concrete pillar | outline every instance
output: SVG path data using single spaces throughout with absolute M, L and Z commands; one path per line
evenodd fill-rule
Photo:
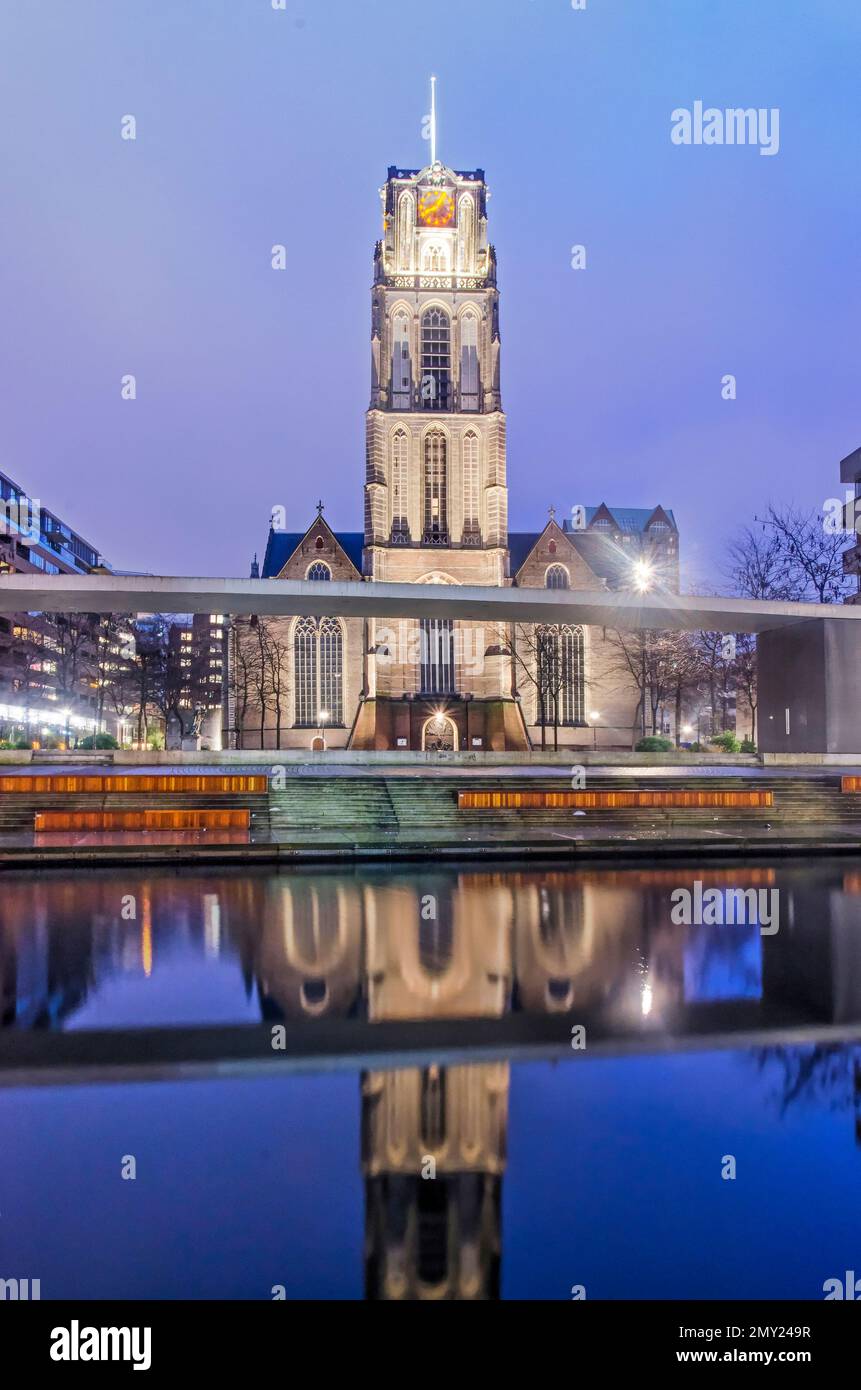
M 861 760 L 861 624 L 826 618 L 806 620 L 757 634 L 759 698 L 757 743 L 762 753 L 855 755 Z

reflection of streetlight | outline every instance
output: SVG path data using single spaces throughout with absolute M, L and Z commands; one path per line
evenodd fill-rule
M 596 711 L 589 711 L 589 718 L 593 728 L 593 749 L 597 751 L 597 722 L 600 718 L 600 712 Z

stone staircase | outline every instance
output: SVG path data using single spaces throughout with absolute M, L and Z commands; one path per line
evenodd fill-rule
M 579 816 L 569 807 L 458 809 L 458 790 L 569 790 L 570 776 L 550 775 L 543 777 L 477 775 L 341 776 L 321 774 L 289 776 L 284 788 L 245 794 L 161 793 L 0 794 L 0 843 L 32 832 L 36 810 L 89 811 L 102 810 L 242 808 L 251 811 L 251 842 L 275 842 L 320 849 L 398 845 L 431 854 L 435 846 L 525 841 L 559 844 L 560 834 L 656 838 L 665 835 L 737 836 L 764 835 L 781 830 L 800 839 L 817 825 L 839 837 L 861 839 L 861 794 L 842 794 L 839 773 L 792 776 L 725 774 L 680 776 L 587 774 L 587 790 L 772 790 L 773 807 L 731 808 L 700 807 L 591 809 Z
M 392 800 L 389 780 L 375 777 L 352 777 L 330 778 L 305 776 L 289 779 L 286 787 L 269 791 L 269 820 L 271 836 L 275 840 L 344 837 L 360 841 L 373 841 L 381 836 L 395 836 L 399 829 L 399 818 Z

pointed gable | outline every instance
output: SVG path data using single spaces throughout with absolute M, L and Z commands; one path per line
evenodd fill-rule
M 361 533 L 346 533 L 342 539 L 331 529 L 322 514 L 317 516 L 312 524 L 304 534 L 270 530 L 263 568 L 263 578 L 305 579 L 311 566 L 318 561 L 328 566 L 332 580 L 356 581 L 361 579 L 361 545 L 356 546 L 356 540 L 361 538 Z
M 535 537 L 512 576 L 515 585 L 519 587 L 545 587 L 547 570 L 552 564 L 561 564 L 569 574 L 569 587 L 573 589 L 591 589 L 604 587 L 604 582 L 592 569 L 573 543 L 572 537 L 561 528 L 552 518 L 540 534 Z

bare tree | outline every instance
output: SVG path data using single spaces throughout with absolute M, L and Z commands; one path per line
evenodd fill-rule
M 727 561 L 724 571 L 736 594 L 760 600 L 791 600 L 797 596 L 787 573 L 784 551 L 777 533 L 762 526 L 757 530 L 745 525 L 730 542 L 727 549 Z
M 243 617 L 234 617 L 231 628 L 230 659 L 228 665 L 228 698 L 233 708 L 233 729 L 235 748 L 243 748 L 247 716 L 253 690 L 253 671 L 256 658 L 256 647 L 249 638 L 250 619 Z
M 816 511 L 804 512 L 793 504 L 779 508 L 770 503 L 763 517 L 757 518 L 759 532 L 745 526 L 730 544 L 728 573 L 737 592 L 753 598 L 840 603 L 847 597 L 852 587 L 843 567 L 843 552 L 846 540 L 845 535 L 827 530 L 822 515 Z
M 541 731 L 541 749 L 545 750 L 547 745 L 546 730 L 552 724 L 554 731 L 554 749 L 558 749 L 559 700 L 565 675 L 560 654 L 559 629 L 558 625 L 514 624 L 507 628 L 503 625 L 497 626 L 497 641 L 502 652 L 511 656 L 514 663 L 517 684 L 521 678 L 535 689 L 536 719 Z
M 282 723 L 289 698 L 289 683 L 288 679 L 290 648 L 290 643 L 284 634 L 284 625 L 276 620 L 267 625 L 265 652 L 265 659 L 268 669 L 268 681 L 275 717 L 275 748 L 281 748 Z
M 757 681 L 757 653 L 755 636 L 751 634 L 737 634 L 736 639 L 736 653 L 732 663 L 732 675 L 736 690 L 741 692 L 751 712 L 751 739 L 756 743 L 757 735 L 757 714 L 758 704 Z

